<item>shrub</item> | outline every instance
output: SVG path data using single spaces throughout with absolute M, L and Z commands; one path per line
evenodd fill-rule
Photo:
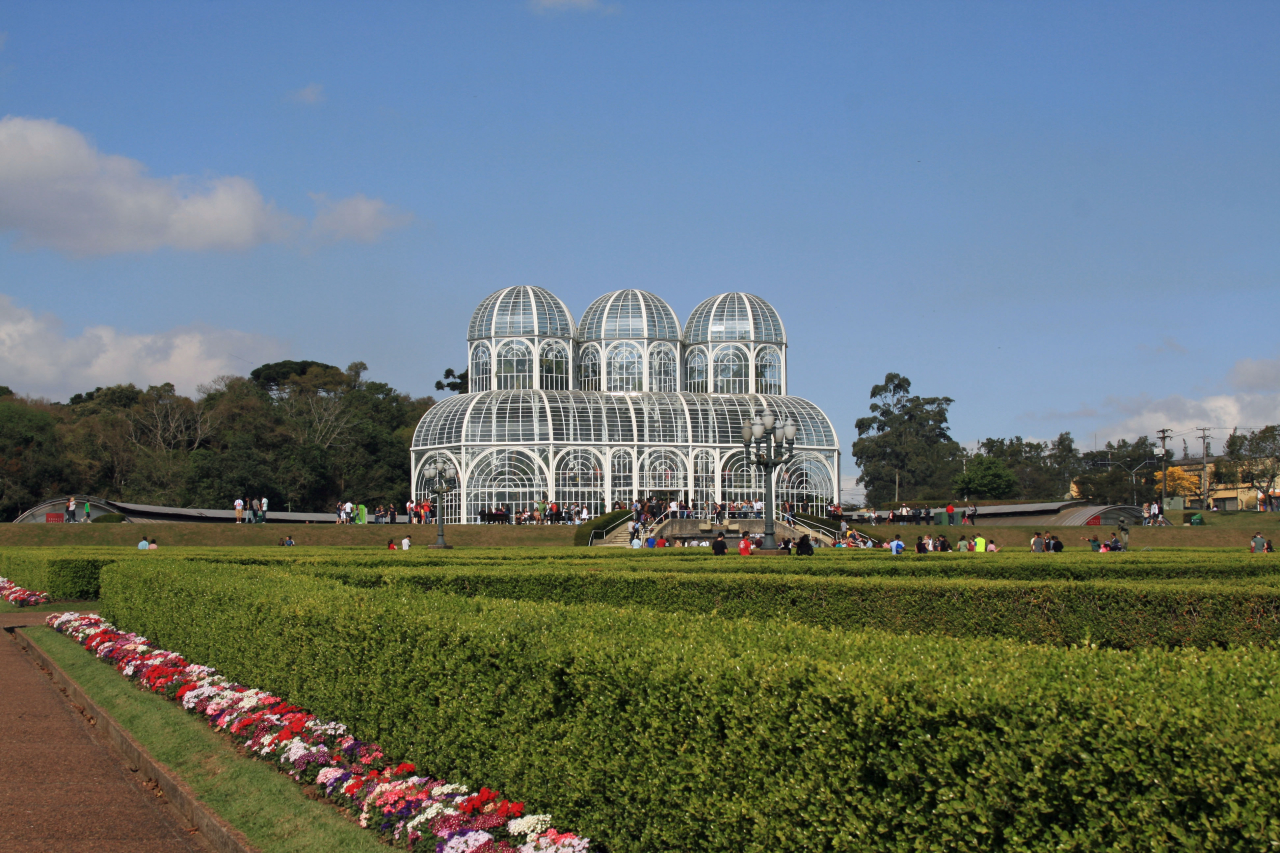
M 409 757 L 424 771 L 464 782 L 483 779 L 539 809 L 549 808 L 615 853 L 661 850 L 748 853 L 799 851 L 894 851 L 918 848 L 923 839 L 952 850 L 1266 850 L 1280 842 L 1274 804 L 1280 796 L 1280 708 L 1274 699 L 1280 656 L 1262 650 L 1125 652 L 1038 647 L 1007 642 L 912 638 L 653 612 L 350 588 L 281 571 L 151 560 L 122 560 L 103 571 L 103 615 L 167 647 L 352 726 L 357 736 Z
M 0 559 L 0 576 L 8 577 L 26 588 L 47 592 L 51 600 L 89 600 L 98 598 L 100 568 L 116 560 L 115 556 L 93 555 L 62 556 L 68 551 L 44 549 L 7 549 Z
M 574 541 L 574 546 L 586 546 L 590 544 L 591 532 L 598 529 L 604 530 L 614 523 L 630 515 L 632 511 L 623 509 L 611 512 L 594 518 L 589 521 L 578 526 L 575 532 Z
M 90 523 L 124 523 L 127 519 L 125 515 L 117 513 L 111 513 L 93 517 Z

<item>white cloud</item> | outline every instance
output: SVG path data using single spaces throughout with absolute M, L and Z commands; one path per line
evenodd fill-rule
M 297 102 L 307 104 L 318 104 L 324 102 L 326 98 L 322 84 L 312 83 L 290 94 L 291 99 Z
M 39 316 L 13 303 L 8 296 L 0 295 L 0 376 L 15 392 L 64 400 L 74 393 L 127 382 L 143 387 L 172 382 L 180 393 L 193 394 L 197 386 L 225 374 L 243 374 L 261 364 L 286 357 L 287 345 L 273 338 L 199 325 L 185 326 L 154 334 L 129 334 L 108 326 L 95 326 L 72 338 L 63 333 L 61 321 L 50 315 Z
M 311 198 L 316 203 L 318 210 L 312 225 L 311 233 L 313 238 L 322 241 L 352 240 L 359 242 L 373 242 L 380 238 L 386 231 L 406 225 L 413 219 L 412 214 L 400 210 L 381 200 L 358 195 L 331 202 L 324 194 L 312 194 Z
M 8 116 L 0 120 L 0 231 L 16 231 L 20 247 L 47 246 L 75 256 L 151 251 L 164 247 L 185 251 L 246 250 L 264 243 L 293 241 L 305 233 L 305 223 L 265 200 L 251 179 L 235 176 L 196 181 L 181 177 L 158 178 L 149 176 L 143 163 L 125 157 L 100 153 L 79 131 L 52 120 Z M 383 202 L 358 196 L 331 203 L 336 210 L 350 202 L 353 209 L 368 211 L 363 229 L 326 227 L 328 238 L 368 240 L 379 224 L 403 220 Z

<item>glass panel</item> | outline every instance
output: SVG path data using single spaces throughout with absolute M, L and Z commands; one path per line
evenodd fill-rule
M 706 450 L 698 450 L 693 457 L 693 490 L 694 508 L 707 513 L 716 496 L 716 463 L 714 451 Z
M 750 340 L 752 336 L 752 325 L 750 313 L 746 301 L 741 294 L 731 293 L 724 295 L 712 314 L 710 328 L 710 341 L 721 341 Z
M 601 391 L 599 349 L 593 346 L 588 346 L 581 351 L 578 369 L 579 389 L 585 391 Z
M 493 317 L 496 304 L 506 290 L 501 290 L 486 297 L 475 310 L 469 326 L 468 339 L 473 340 L 490 336 Z
M 490 390 L 491 372 L 490 350 L 487 344 L 481 343 L 476 345 L 472 351 L 472 359 L 468 374 L 468 384 L 470 392 L 478 392 Z
M 569 362 L 568 351 L 565 345 L 559 342 L 550 342 L 543 345 L 539 364 L 540 376 L 540 387 L 545 390 L 569 390 Z
M 708 393 L 708 368 L 706 351 L 698 349 L 688 356 L 688 362 L 686 380 L 686 390 L 693 393 Z
M 756 371 L 756 391 L 761 394 L 776 395 L 782 395 L 781 368 L 781 356 L 778 350 L 772 347 L 763 347 L 757 352 Z
M 764 489 L 763 477 L 758 468 L 749 463 L 743 450 L 737 450 L 727 456 L 724 462 L 721 473 L 721 489 L 722 499 L 731 504 L 730 510 L 741 517 L 746 514 L 754 514 L 749 510 L 744 508 L 744 504 L 752 504 L 758 499 L 763 499 Z
M 604 473 L 600 457 L 586 449 L 575 449 L 562 454 L 556 463 L 554 499 L 567 511 L 574 505 L 587 508 L 593 517 L 601 514 L 604 510 Z
M 545 499 L 548 489 L 540 469 L 532 456 L 524 451 L 504 448 L 493 450 L 481 456 L 472 467 L 467 479 L 466 487 L 468 523 L 482 522 L 482 513 L 487 513 L 499 507 L 506 509 L 510 515 L 531 508 L 538 499 Z
M 782 467 L 777 476 L 776 493 L 781 511 L 784 501 L 792 512 L 799 511 L 823 515 L 834 497 L 833 483 L 830 471 L 824 460 L 812 453 L 800 453 Z
M 611 457 L 611 489 L 610 504 L 612 508 L 628 508 L 636 496 L 634 491 L 632 457 L 630 452 L 623 450 L 615 450 Z
M 684 457 L 675 451 L 667 449 L 656 449 L 648 452 L 641 461 L 640 484 L 640 492 L 648 497 L 686 499 L 686 466 Z
M 631 343 L 619 343 L 610 348 L 608 352 L 607 390 L 611 392 L 622 392 L 641 391 L 643 384 L 643 356 L 638 346 Z
M 530 347 L 522 341 L 507 341 L 499 347 L 497 355 L 497 390 L 506 390 L 529 389 L 533 387 L 533 362 Z
M 714 394 L 743 394 L 748 392 L 748 358 L 746 352 L 740 347 L 723 347 L 716 351 L 714 365 Z
M 499 336 L 536 334 L 536 330 L 533 306 L 527 287 L 514 287 L 508 289 L 499 300 L 494 320 L 494 335 Z
M 460 514 L 462 488 L 455 487 L 453 491 L 444 494 L 441 502 L 437 503 L 437 495 L 429 490 L 434 481 L 428 481 L 423 472 L 432 465 L 441 466 L 453 465 L 462 471 L 459 460 L 451 454 L 435 452 L 425 455 L 426 462 L 418 466 L 418 474 L 413 494 L 414 500 L 428 500 L 437 511 L 443 511 L 443 518 L 446 524 L 456 524 L 462 522 Z M 403 517 L 404 507 L 397 506 L 397 513 Z M 429 544 L 426 540 L 420 544 Z
M 649 390 L 656 392 L 675 392 L 677 388 L 677 367 L 675 349 L 668 344 L 661 344 L 653 347 L 650 351 L 650 385 Z

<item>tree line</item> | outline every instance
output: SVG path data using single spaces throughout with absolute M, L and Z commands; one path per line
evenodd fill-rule
M 865 487 L 867 506 L 888 506 L 896 502 L 980 499 L 1038 500 L 1051 501 L 1079 498 L 1100 504 L 1139 504 L 1157 499 L 1160 493 L 1162 452 L 1159 442 L 1147 436 L 1107 443 L 1101 450 L 1081 451 L 1068 431 L 1047 442 L 1028 441 L 1020 437 L 983 439 L 971 452 L 952 439 L 947 418 L 953 398 L 913 396 L 909 378 L 891 372 L 871 390 L 870 414 L 856 421 L 857 438 L 852 445 L 853 461 L 862 469 L 858 482 Z M 1247 486 L 1268 494 L 1280 479 L 1280 425 L 1245 433 L 1235 433 L 1226 440 L 1222 455 L 1213 459 L 1209 485 Z M 1168 493 L 1203 497 L 1199 479 L 1170 475 Z M 1163 460 L 1173 460 L 1172 450 L 1165 450 Z
M 129 383 L 76 394 L 66 403 L 20 397 L 0 385 L 0 519 L 8 521 L 41 500 L 76 492 L 126 502 L 185 507 L 229 508 L 236 498 L 268 497 L 273 508 L 326 512 L 340 500 L 402 504 L 409 498 L 409 451 L 416 422 L 435 402 L 432 397 L 413 398 L 384 383 L 365 379 L 366 364 L 354 361 L 346 370 L 316 361 L 283 361 L 257 367 L 248 377 L 224 376 L 200 387 L 194 398 L 178 394 L 171 383 L 140 389 Z

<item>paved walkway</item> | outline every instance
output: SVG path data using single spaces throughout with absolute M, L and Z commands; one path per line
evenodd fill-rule
M 209 850 L 201 840 L 185 831 L 176 813 L 134 779 L 133 775 L 92 732 L 92 728 L 8 633 L 0 634 L 0 783 L 0 850 L 30 853 L 152 853 Z M 0 627 L 41 624 L 47 613 L 0 613 Z

